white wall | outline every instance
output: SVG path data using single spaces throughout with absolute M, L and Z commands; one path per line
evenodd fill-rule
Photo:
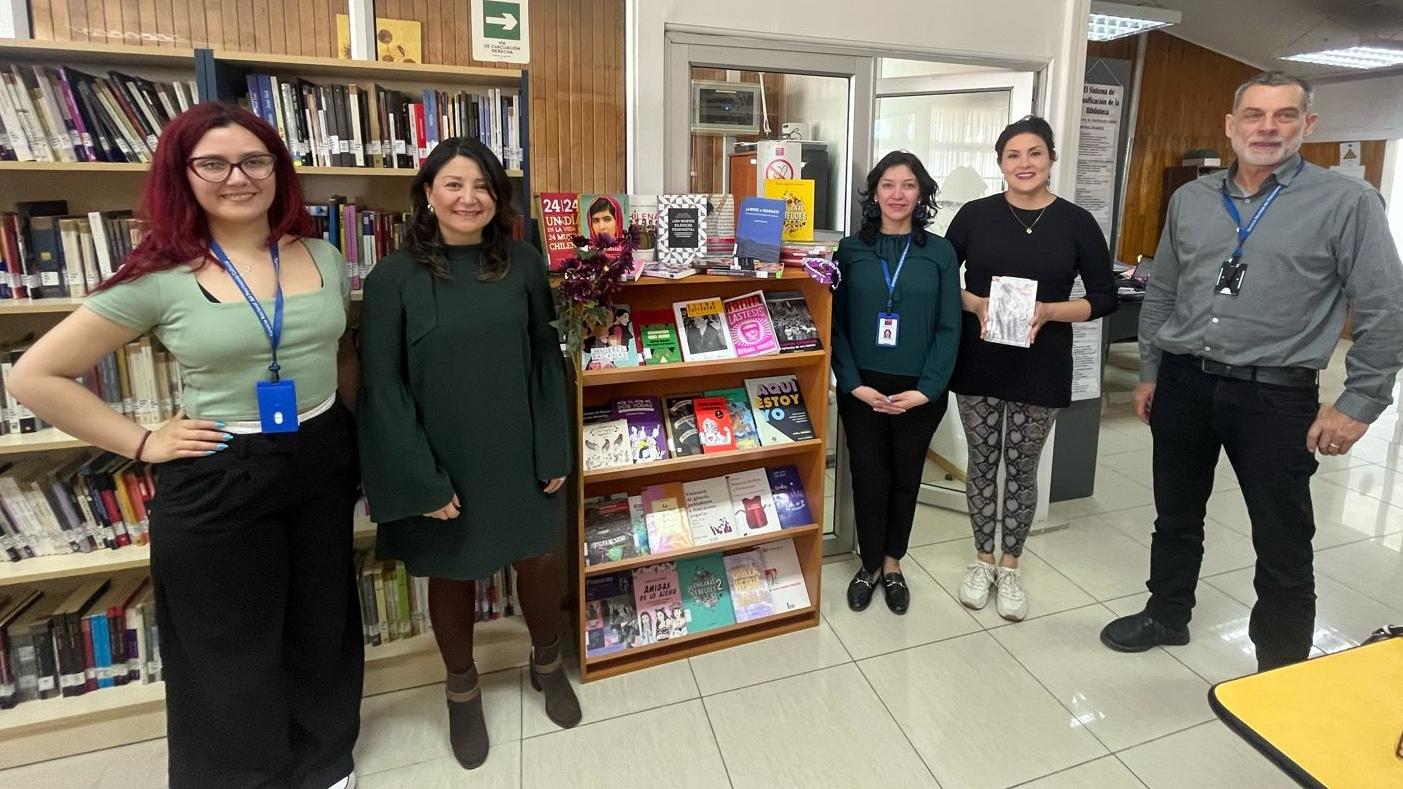
M 991 59 L 1048 64 L 1044 108 L 1058 138 L 1074 142 L 1085 57 L 1085 30 L 1090 0 L 982 0 L 976 5 L 965 0 L 809 0 L 803 3 L 772 0 L 710 0 L 701 3 L 684 0 L 630 0 L 628 34 L 630 111 L 629 124 L 630 192 L 659 192 L 664 190 L 664 112 L 665 32 L 670 28 L 735 36 L 779 37 L 862 50 L 867 54 L 905 55 L 935 59 Z M 1075 172 L 1076 146 L 1067 144 L 1056 168 Z
M 1403 74 L 1389 76 L 1367 77 L 1343 81 L 1322 82 L 1316 85 L 1314 110 L 1321 116 L 1311 141 L 1391 140 L 1403 138 Z

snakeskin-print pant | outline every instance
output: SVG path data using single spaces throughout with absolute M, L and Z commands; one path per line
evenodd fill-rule
M 1002 550 L 1005 555 L 1020 557 L 1035 514 L 1037 502 L 1036 487 L 1038 460 L 1059 409 L 1031 405 L 989 397 L 957 395 L 958 408 L 969 446 L 966 491 L 968 506 L 977 548 L 981 554 L 993 554 L 998 522 L 998 474 L 1001 459 L 1006 466 L 1002 519 Z

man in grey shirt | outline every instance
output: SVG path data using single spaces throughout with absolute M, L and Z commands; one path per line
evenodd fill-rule
M 1172 196 L 1140 318 L 1141 382 L 1135 392 L 1136 413 L 1152 428 L 1156 518 L 1145 611 L 1110 622 L 1101 633 L 1102 642 L 1117 651 L 1138 652 L 1160 645 L 1185 645 L 1203 552 L 1204 518 L 1220 448 L 1225 450 L 1239 480 L 1251 520 L 1257 557 L 1254 605 L 1249 628 L 1261 671 L 1308 658 L 1315 614 L 1312 542 L 1314 527 L 1309 482 L 1318 465 L 1314 454 L 1345 454 L 1389 404 L 1403 357 L 1403 266 L 1389 231 L 1382 198 L 1372 186 L 1304 162 L 1297 152 L 1316 122 L 1310 85 L 1293 77 L 1268 72 L 1239 87 L 1225 129 L 1238 159 L 1233 166 L 1185 185 Z M 1318 371 L 1328 365 L 1350 307 L 1354 314 L 1353 345 L 1346 355 L 1346 391 L 1332 404 L 1319 404 Z

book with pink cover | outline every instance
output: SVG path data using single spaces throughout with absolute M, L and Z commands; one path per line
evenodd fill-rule
M 724 300 L 726 321 L 736 355 L 742 357 L 776 354 L 781 350 L 762 290 Z
M 687 635 L 687 616 L 683 603 L 681 586 L 675 563 L 666 562 L 638 568 L 633 571 L 633 584 L 639 629 L 635 645 L 649 644 Z

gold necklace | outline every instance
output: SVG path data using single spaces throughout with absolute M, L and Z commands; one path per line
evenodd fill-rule
M 1011 204 L 1006 201 L 1010 211 L 1017 222 L 1025 229 L 1025 233 L 1029 235 L 1033 234 L 1033 229 L 1040 220 L 1051 203 L 1039 211 L 1038 215 L 1034 220 L 1031 225 L 1025 225 L 1019 217 Z

